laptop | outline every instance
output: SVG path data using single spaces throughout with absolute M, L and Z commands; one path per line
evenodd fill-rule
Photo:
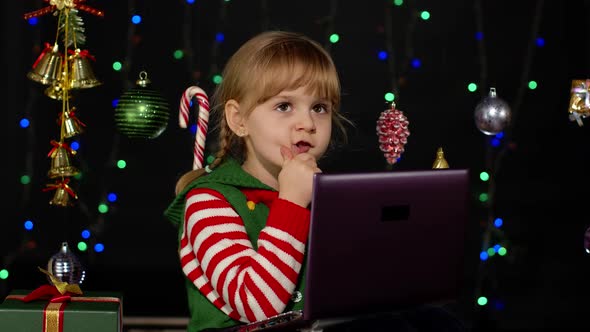
M 303 310 L 283 313 L 261 321 L 234 327 L 227 330 L 241 332 L 290 330 L 319 331 L 324 327 L 374 313 L 398 310 L 428 304 L 451 302 L 459 298 L 462 283 L 467 224 L 469 216 L 469 171 L 465 169 L 431 169 L 427 170 L 329 174 L 319 173 L 314 176 L 313 192 L 311 206 L 311 221 L 307 252 L 306 284 Z

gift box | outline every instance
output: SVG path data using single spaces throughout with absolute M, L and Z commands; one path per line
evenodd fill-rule
M 32 292 L 25 290 L 13 290 L 4 300 L 0 307 L 0 331 L 23 332 L 122 332 L 122 294 L 117 292 L 100 292 L 84 291 L 82 295 L 68 296 L 56 296 L 49 298 L 42 298 L 30 300 L 30 296 L 26 299 Z

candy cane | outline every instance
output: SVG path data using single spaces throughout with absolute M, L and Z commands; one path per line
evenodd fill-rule
M 196 96 L 199 106 L 197 116 L 197 131 L 195 137 L 195 143 L 193 151 L 194 154 L 193 169 L 198 169 L 203 167 L 204 151 L 207 131 L 208 127 L 209 111 L 209 103 L 207 95 L 202 89 L 197 86 L 191 86 L 186 89 L 182 96 L 180 103 L 179 116 L 179 126 L 182 128 L 187 128 L 189 117 L 189 112 L 191 99 Z

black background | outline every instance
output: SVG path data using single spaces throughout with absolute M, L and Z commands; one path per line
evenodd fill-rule
M 7 212 L 0 226 L 0 267 L 10 270 L 10 278 L 0 281 L 0 296 L 16 288 L 32 289 L 46 281 L 38 270 L 59 248 L 61 242 L 78 243 L 82 228 L 94 230 L 92 241 L 106 244 L 104 253 L 76 252 L 86 269 L 85 290 L 123 290 L 126 316 L 183 316 L 187 314 L 183 281 L 176 255 L 176 231 L 161 213 L 173 197 L 174 181 L 192 166 L 193 139 L 189 131 L 178 127 L 177 110 L 181 94 L 188 86 L 198 84 L 211 94 L 214 88 L 210 79 L 238 47 L 251 36 L 267 28 L 300 31 L 326 45 L 329 31 L 340 33 L 341 42 L 328 46 L 340 73 L 343 91 L 342 110 L 357 126 L 349 129 L 350 143 L 327 157 L 322 166 L 323 171 L 380 171 L 388 168 L 376 142 L 375 121 L 386 106 L 382 95 L 396 83 L 398 90 L 397 106 L 409 118 L 411 135 L 404 154 L 393 170 L 430 169 L 438 147 L 443 147 L 450 167 L 472 169 L 472 215 L 466 273 L 469 279 L 459 310 L 475 327 L 495 329 L 574 327 L 587 315 L 589 259 L 582 248 L 583 234 L 590 221 L 585 210 L 590 192 L 587 179 L 589 133 L 587 125 L 581 127 L 567 118 L 571 80 L 589 78 L 588 1 L 406 1 L 402 7 L 393 7 L 390 1 L 198 1 L 192 7 L 180 1 L 126 1 L 106 0 L 85 3 L 105 11 L 104 19 L 82 12 L 87 36 L 86 48 L 97 58 L 92 68 L 104 85 L 81 92 L 74 98 L 79 117 L 88 126 L 79 139 L 81 148 L 77 156 L 84 174 L 75 187 L 81 199 L 72 209 L 49 206 L 50 194 L 41 191 L 47 180 L 49 142 L 59 134 L 54 122 L 62 104 L 43 95 L 43 87 L 25 77 L 45 42 L 54 42 L 57 19 L 50 15 L 39 17 L 39 25 L 30 27 L 21 15 L 48 5 L 41 1 L 2 2 L 2 70 L 8 120 L 1 132 L 5 145 L 2 172 L 5 185 L 2 208 Z M 170 121 L 163 134 L 154 140 L 129 139 L 118 132 L 114 123 L 112 101 L 132 86 L 140 70 L 147 70 L 153 86 L 170 104 Z M 508 248 L 508 255 L 479 265 L 479 253 L 488 209 L 476 199 L 489 185 L 478 180 L 477 173 L 489 167 L 500 149 L 507 146 L 496 169 L 493 213 L 504 218 L 502 243 Z M 514 119 L 500 148 L 489 148 L 489 138 L 477 130 L 472 111 L 491 86 L 496 88 L 499 96 L 511 105 Z M 386 47 L 385 16 L 390 15 L 394 70 L 377 59 L 376 52 Z M 544 38 L 546 46 L 530 48 L 537 5 L 541 7 L 538 35 Z M 107 214 L 99 214 L 96 207 L 111 190 L 120 195 Z M 478 3 L 481 8 L 483 28 L 483 53 L 476 40 Z M 476 307 L 475 298 L 480 291 L 491 300 L 487 308 Z M 410 19 L 419 10 L 428 9 L 432 16 L 427 22 Z M 130 30 L 129 13 L 141 14 L 144 22 Z M 21 225 L 26 218 L 36 221 L 35 231 L 26 233 Z M 408 54 L 421 58 L 422 68 L 407 66 Z M 127 70 L 117 73 L 110 68 L 113 61 L 127 62 Z M 173 60 L 172 51 L 185 47 L 186 59 Z M 33 126 L 22 130 L 16 123 L 26 116 Z M 126 159 L 128 167 L 122 171 L 113 166 L 117 159 Z M 223 30 L 226 40 L 215 47 L 214 35 Z M 536 90 L 522 89 L 530 79 L 540 83 Z M 467 82 L 478 82 L 478 92 L 467 93 Z M 31 184 L 20 185 L 20 175 L 32 174 Z

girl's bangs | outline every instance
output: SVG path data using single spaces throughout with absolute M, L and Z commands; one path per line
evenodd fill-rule
M 253 82 L 258 97 L 256 104 L 264 103 L 267 100 L 285 90 L 293 90 L 305 86 L 307 87 L 307 92 L 329 100 L 335 109 L 339 101 L 340 89 L 338 78 L 336 71 L 332 64 L 323 59 L 318 56 L 314 57 L 304 57 L 296 54 L 291 57 L 275 57 L 270 59 L 265 68 L 259 68 L 256 82 Z

